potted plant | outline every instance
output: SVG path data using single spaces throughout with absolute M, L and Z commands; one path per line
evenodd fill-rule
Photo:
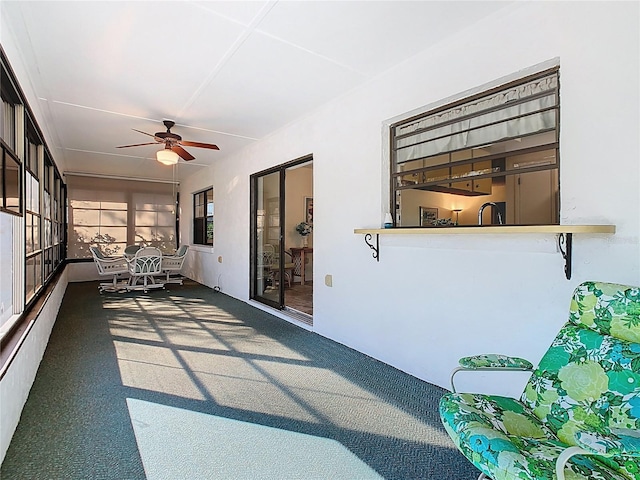
M 308 241 L 307 236 L 312 233 L 313 228 L 312 225 L 304 221 L 296 225 L 295 229 L 303 238 L 303 246 L 306 247 L 308 246 Z

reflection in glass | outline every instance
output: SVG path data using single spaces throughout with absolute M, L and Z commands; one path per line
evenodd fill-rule
M 257 236 L 256 259 L 256 275 L 257 295 L 272 302 L 280 304 L 280 285 L 275 280 L 275 276 L 277 265 L 276 257 L 280 250 L 280 215 L 279 202 L 280 194 L 279 171 L 257 178 L 257 210 L 256 232 Z

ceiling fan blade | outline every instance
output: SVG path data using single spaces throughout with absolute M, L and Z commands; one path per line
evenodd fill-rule
M 183 140 L 179 142 L 181 145 L 195 147 L 219 150 L 219 147 L 213 144 L 203 143 L 198 142 L 186 141 Z
M 176 153 L 182 158 L 186 161 L 196 159 L 179 145 L 173 145 L 171 148 L 172 151 Z
M 131 129 L 135 131 L 143 134 L 146 135 L 153 137 L 155 137 L 155 135 L 135 129 Z
M 151 142 L 149 143 L 136 144 L 130 145 L 118 146 L 115 148 L 123 148 L 140 146 L 151 145 L 155 145 L 158 143 L 156 142 Z

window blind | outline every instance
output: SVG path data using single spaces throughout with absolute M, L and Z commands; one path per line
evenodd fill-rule
M 106 255 L 121 255 L 127 245 L 142 244 L 158 247 L 165 252 L 172 252 L 176 247 L 176 199 L 178 187 L 174 184 L 148 181 L 138 181 L 76 175 L 69 175 L 67 180 L 68 192 L 68 258 L 91 258 L 89 246 L 98 245 Z
M 554 73 L 532 80 L 432 114 L 397 125 L 394 129 L 396 157 L 397 164 L 470 148 L 479 147 L 513 138 L 521 137 L 554 130 L 556 125 L 559 104 L 558 91 L 558 73 Z

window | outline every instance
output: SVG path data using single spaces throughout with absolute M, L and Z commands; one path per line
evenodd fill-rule
M 391 125 L 392 158 L 391 175 L 392 207 L 397 227 L 419 226 L 497 224 L 559 224 L 559 71 L 555 68 L 493 89 Z
M 41 167 L 41 159 L 43 148 L 32 129 L 28 127 L 28 139 L 25 162 L 25 213 L 26 235 L 26 296 L 27 300 L 31 299 L 42 286 L 43 276 L 42 267 L 43 247 L 42 243 L 43 237 L 41 230 L 42 226 L 40 178 Z
M 6 148 L 2 145 L 0 161 L 0 209 L 15 214 L 21 214 L 21 164 L 17 159 L 12 151 Z
M 42 214 L 43 230 L 44 268 L 44 278 L 47 279 L 53 272 L 53 193 L 53 165 L 48 155 L 45 155 L 43 174 L 43 210 Z
M 98 246 L 106 256 L 122 254 L 127 245 L 140 244 L 157 247 L 164 252 L 173 252 L 177 246 L 175 202 L 176 188 L 170 183 L 124 180 L 76 175 L 68 175 L 69 214 L 68 233 L 68 258 L 91 258 L 89 246 Z
M 176 248 L 176 219 L 174 203 L 170 195 L 158 193 L 138 193 L 133 195 L 133 204 L 135 207 L 135 243 L 143 242 L 144 244 L 157 247 L 164 252 L 168 252 Z
M 213 190 L 213 188 L 194 194 L 194 217 L 193 244 L 213 245 L 213 238 L 214 226 L 213 219 L 214 215 Z
M 21 214 L 21 163 L 18 158 L 16 150 L 16 127 L 18 119 L 17 110 L 19 110 L 17 93 L 14 89 L 7 73 L 3 67 L 1 76 L 0 91 L 0 138 L 2 138 L 0 164 L 0 209 L 17 214 Z
M 0 114 L 0 135 L 9 149 L 16 151 L 16 128 L 19 117 L 17 114 L 18 95 L 14 88 L 12 83 L 9 79 L 8 73 L 3 68 L 0 77 L 1 81 L 0 86 L 1 109 Z
M 56 170 L 54 178 L 54 196 L 52 214 L 53 212 L 53 258 L 54 268 L 58 266 L 62 261 L 65 255 L 66 248 L 65 247 L 64 225 L 65 219 L 64 217 L 65 213 L 65 200 L 64 196 L 65 190 L 64 185 L 58 172 Z
M 0 300 L 3 306 L 0 310 L 0 338 L 3 339 L 7 333 L 17 322 L 24 308 L 24 269 L 25 263 L 24 240 L 24 202 L 23 177 L 24 137 L 18 138 L 18 132 L 24 131 L 21 127 L 24 122 L 24 108 L 20 101 L 20 97 L 10 69 L 3 51 L 0 46 L 0 242 L 3 246 L 0 250 L 0 270 L 4 273 L 0 280 Z
M 4 340 L 18 331 L 25 320 L 23 312 L 35 303 L 56 270 L 64 261 L 66 252 L 64 231 L 65 217 L 65 186 L 43 139 L 42 133 L 27 103 L 3 50 L 0 45 L 0 236 L 3 247 L 0 251 L 0 271 L 7 272 L 0 282 L 0 299 L 4 307 L 0 310 L 0 339 Z

